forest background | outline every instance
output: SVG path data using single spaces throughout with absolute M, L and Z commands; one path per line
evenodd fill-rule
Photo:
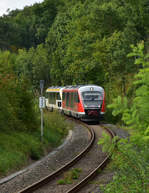
M 115 162 L 117 170 L 114 182 L 107 187 L 105 192 L 137 192 L 149 192 L 148 172 L 149 168 L 148 158 L 149 158 L 148 148 L 149 136 L 149 64 L 148 59 L 149 35 L 149 2 L 146 0 L 109 0 L 59 0 L 55 1 L 49 0 L 44 0 L 43 3 L 28 6 L 21 10 L 10 11 L 7 15 L 0 17 L 0 99 L 0 130 L 4 132 L 13 130 L 30 132 L 37 129 L 37 122 L 35 106 L 35 99 L 39 94 L 39 80 L 45 80 L 45 87 L 56 85 L 60 86 L 74 84 L 95 84 L 103 86 L 106 92 L 106 100 L 109 105 L 107 109 L 106 118 L 106 122 L 118 123 L 129 128 L 133 136 L 127 142 L 123 140 L 123 147 L 121 141 L 117 146 L 113 158 Z M 134 161 L 138 164 L 136 170 L 126 172 L 123 168 L 128 168 L 132 169 Z

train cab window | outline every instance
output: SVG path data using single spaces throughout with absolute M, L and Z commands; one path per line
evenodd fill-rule
M 103 98 L 102 93 L 94 91 L 94 92 L 87 91 L 82 93 L 83 101 L 84 105 L 87 107 L 99 107 L 101 105 Z

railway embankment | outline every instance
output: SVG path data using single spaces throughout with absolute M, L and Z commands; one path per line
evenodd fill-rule
M 20 171 L 0 180 L 0 192 L 3 193 L 12 193 L 33 183 L 37 181 L 51 172 L 55 171 L 55 170 L 63 165 L 70 160 L 75 156 L 83 149 L 87 146 L 89 139 L 90 141 L 90 136 L 87 129 L 85 129 L 80 125 L 74 125 L 74 122 L 70 124 L 73 125 L 74 129 L 69 131 L 69 133 L 65 140 L 63 144 L 56 148 L 50 153 L 42 159 L 21 170 Z
M 54 172 L 57 168 L 59 168 L 64 165 L 81 151 L 88 143 L 90 139 L 90 135 L 86 129 L 84 129 L 82 125 L 74 125 L 74 123 L 73 122 L 74 129 L 69 131 L 69 133 L 66 138 L 63 144 L 61 145 L 42 159 L 18 172 L 11 175 L 6 178 L 1 179 L 0 183 L 0 187 L 1 193 L 8 193 L 13 191 L 14 193 L 23 188 L 39 180 L 50 173 Z M 113 171 L 110 170 L 106 170 L 105 172 L 97 176 L 97 178 L 89 183 L 87 187 L 81 191 L 87 190 L 85 191 L 91 190 L 95 192 L 99 191 L 99 184 L 103 184 L 102 183 L 106 184 L 110 181 L 112 180 L 113 175 Z M 121 137 L 126 137 L 129 135 L 124 130 L 120 129 L 113 125 L 107 124 L 104 125 L 107 126 L 111 129 L 117 134 Z M 78 166 L 79 168 L 82 166 Z M 100 132 L 95 131 L 98 133 Z
M 39 121 L 38 128 L 35 129 L 30 131 L 30 130 L 17 129 L 11 130 L 4 129 L 0 131 L 0 178 L 2 178 L 22 169 L 22 167 L 23 167 L 32 163 L 40 159 L 55 148 L 62 144 L 69 130 L 69 128 L 72 128 L 72 124 L 70 125 L 64 120 L 66 119 L 59 114 L 55 113 L 44 112 L 44 135 L 43 140 L 41 143 L 40 136 L 40 119 Z

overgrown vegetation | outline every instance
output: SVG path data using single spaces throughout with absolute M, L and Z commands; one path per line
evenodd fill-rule
M 28 163 L 28 160 L 37 160 L 47 152 L 49 152 L 52 148 L 57 146 L 61 144 L 62 140 L 67 133 L 69 128 L 70 128 L 70 125 L 64 121 L 64 118 L 58 113 L 56 112 L 52 113 L 46 112 L 44 114 L 44 135 L 43 142 L 40 141 L 40 130 L 39 125 L 36 130 L 30 132 L 14 130 L 13 132 L 10 130 L 5 131 L 0 131 L 0 155 L 1 153 L 0 160 L 0 176 L 5 175 L 9 172 L 20 168 L 24 165 Z
M 45 127 L 44 137 L 45 143 L 49 144 L 49 142 L 53 145 L 51 146 L 56 146 L 60 144 L 63 141 L 61 141 L 68 132 L 69 129 L 72 129 L 73 125 L 71 122 L 71 124 L 65 121 L 64 117 L 60 114 L 58 112 L 54 112 L 50 113 L 49 112 L 45 112 L 44 115 L 44 129 Z
M 149 115 L 149 70 L 149 55 L 144 55 L 143 50 L 144 52 L 144 46 L 143 42 L 136 47 L 132 46 L 133 52 L 128 55 L 128 57 L 137 56 L 135 63 L 137 65 L 141 65 L 142 67 L 136 75 L 133 84 L 135 88 L 133 97 L 130 98 L 128 97 L 123 98 L 119 96 L 114 100 L 113 104 L 108 106 L 113 109 L 113 115 L 116 116 L 120 114 L 124 125 L 128 127 L 133 134 L 129 139 L 121 140 L 117 142 L 116 146 L 110 144 L 110 149 L 114 150 L 113 157 L 112 155 L 113 161 L 113 168 L 115 172 L 115 177 L 114 175 L 113 181 L 104 188 L 104 193 L 113 192 L 117 193 L 122 192 L 141 193 L 139 192 L 148 193 L 149 191 L 149 156 L 148 150 L 149 148 Z M 107 144 L 107 138 L 105 138 L 105 146 L 103 140 L 99 143 L 104 145 L 104 149 L 106 150 L 108 149 Z

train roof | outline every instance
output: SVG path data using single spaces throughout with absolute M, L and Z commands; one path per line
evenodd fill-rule
M 46 90 L 46 92 L 58 92 L 63 88 L 65 87 L 59 86 L 50 86 L 52 87 L 48 87 Z
M 64 89 L 78 89 L 82 87 L 89 87 L 93 86 L 103 88 L 100 86 L 91 84 L 89 85 L 73 85 L 65 86 Z
M 52 86 L 46 89 L 46 92 L 58 92 L 62 89 L 66 90 L 65 89 L 67 90 L 68 89 L 79 89 L 87 87 L 91 87 L 95 86 L 96 87 L 101 87 L 99 88 L 104 89 L 100 86 L 91 84 L 89 85 L 74 85 L 60 86 Z

